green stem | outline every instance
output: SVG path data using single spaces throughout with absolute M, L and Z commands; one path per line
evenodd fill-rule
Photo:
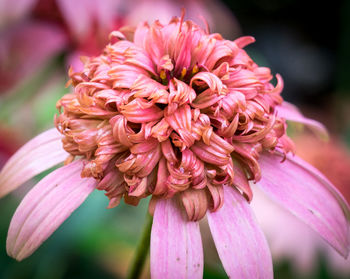
M 136 279 L 140 278 L 141 273 L 143 269 L 144 264 L 147 257 L 148 252 L 150 244 L 150 239 L 152 223 L 153 219 L 151 215 L 147 213 L 146 221 L 143 230 L 140 241 L 137 246 L 136 249 L 132 263 L 129 269 L 127 279 Z

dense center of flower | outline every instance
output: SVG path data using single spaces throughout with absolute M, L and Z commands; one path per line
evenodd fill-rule
M 222 205 L 224 184 L 235 186 L 250 201 L 252 194 L 247 181 L 260 179 L 260 170 L 257 160 L 260 152 L 278 147 L 286 152 L 290 151 L 291 145 L 285 133 L 285 122 L 276 116 L 274 107 L 281 103 L 282 79 L 277 75 L 278 83 L 275 88 L 270 82 L 272 76 L 268 68 L 258 67 L 241 47 L 254 41 L 251 37 L 244 37 L 232 42 L 225 40 L 219 35 L 206 32 L 192 22 L 175 18 L 167 26 L 156 22 L 150 26 L 144 22 L 131 32 L 129 27 L 111 34 L 111 42 L 100 56 L 86 60 L 84 71 L 70 74 L 74 92 L 66 95 L 57 103 L 61 113 L 56 119 L 56 126 L 64 136 L 63 143 L 65 150 L 72 155 L 70 160 L 77 156 L 83 156 L 87 161 L 81 175 L 95 177 L 99 182 L 98 189 L 106 191 L 110 200 L 110 207 L 117 205 L 123 196 L 127 203 L 136 204 L 142 198 L 152 194 L 153 199 L 168 198 L 177 194 L 188 214 L 190 220 L 201 219 L 207 209 L 216 210 Z

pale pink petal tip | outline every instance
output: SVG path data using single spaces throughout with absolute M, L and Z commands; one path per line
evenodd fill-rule
M 186 214 L 179 206 L 174 199 L 163 200 L 163 199 L 158 201 L 155 208 L 151 237 L 151 277 L 154 279 L 186 278 L 191 279 L 202 278 L 203 274 L 203 252 L 200 232 L 198 222 L 187 221 Z
M 280 117 L 284 118 L 289 121 L 298 122 L 307 126 L 317 135 L 322 139 L 324 140 L 328 140 L 329 139 L 329 135 L 327 130 L 323 124 L 315 120 L 304 117 L 297 107 L 287 102 L 283 102 L 281 106 L 276 106 L 277 115 Z
M 58 169 L 51 173 L 39 182 L 25 197 L 17 209 L 11 221 L 8 233 L 7 242 L 7 251 L 8 255 L 20 261 L 29 256 L 67 219 L 75 209 L 77 209 L 87 197 L 95 188 L 97 181 L 92 178 L 81 178 L 80 174 L 84 164 L 79 160 Z
M 283 158 L 282 155 L 264 153 L 259 160 L 262 172 L 262 178 L 257 184 L 268 196 L 277 202 L 303 221 L 317 232 L 336 250 L 344 257 L 348 256 L 350 246 L 349 229 L 350 211 L 349 206 L 346 201 L 333 185 L 320 172 L 304 161 L 296 156 L 287 155 L 285 161 L 281 162 Z
M 62 140 L 62 135 L 54 128 L 39 135 L 31 140 L 18 150 L 8 161 L 0 172 L 0 198 L 12 191 L 28 180 L 48 169 L 64 161 L 69 155 L 62 147 L 61 138 Z
M 227 275 L 231 278 L 273 278 L 272 259 L 268 245 L 264 235 L 258 225 L 255 217 L 248 203 L 239 192 L 231 187 L 224 186 L 224 197 L 225 201 L 223 207 L 215 212 L 207 212 L 209 226 L 220 258 Z

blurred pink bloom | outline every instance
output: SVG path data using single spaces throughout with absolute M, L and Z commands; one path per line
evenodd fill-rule
M 128 2 L 127 10 L 129 11 L 125 19 L 125 23 L 129 25 L 136 25 L 141 21 L 145 21 L 152 22 L 157 19 L 162 23 L 167 23 L 175 15 L 179 15 L 183 7 L 186 11 L 185 19 L 192 20 L 198 23 L 202 28 L 206 27 L 205 19 L 212 30 L 230 38 L 236 38 L 241 34 L 240 26 L 234 16 L 226 6 L 217 0 L 134 0 Z
M 48 24 L 44 25 L 34 21 L 32 22 L 25 22 L 19 25 L 13 26 L 2 33 L 0 37 L 0 92 L 4 92 L 21 82 L 28 76 L 44 66 L 52 56 L 63 50 L 67 42 L 64 33 L 60 29 L 53 25 Z
M 42 67 L 51 59 L 64 50 L 68 50 L 68 64 L 73 66 L 77 70 L 82 69 L 83 65 L 80 61 L 80 55 L 98 55 L 106 44 L 108 35 L 112 30 L 121 25 L 121 17 L 117 9 L 121 1 L 109 0 L 36 0 L 8 1 L 1 1 L 2 11 L 4 15 L 0 20 L 0 25 L 3 29 L 0 38 L 0 92 L 8 91 L 19 84 Z
M 30 191 L 19 206 L 11 222 L 7 242 L 7 253 L 19 261 L 31 255 L 84 200 L 94 189 L 103 190 L 110 200 L 109 207 L 117 206 L 122 198 L 129 204 L 137 205 L 140 199 L 151 196 L 150 210 L 154 215 L 151 240 L 151 278 L 201 278 L 203 273 L 203 253 L 198 221 L 206 216 L 219 255 L 228 276 L 242 278 L 273 278 L 272 261 L 266 240 L 249 205 L 253 195 L 248 181 L 254 181 L 258 187 L 280 204 L 297 216 L 317 232 L 345 258 L 349 251 L 348 229 L 350 213 L 348 205 L 336 189 L 321 173 L 299 158 L 290 154 L 293 149 L 293 143 L 286 134 L 286 120 L 298 121 L 310 125 L 319 133 L 325 133 L 324 127 L 318 123 L 304 118 L 296 108 L 284 103 L 281 95 L 283 80 L 278 74 L 276 87 L 270 83 L 273 77 L 268 68 L 258 66 L 242 48 L 255 40 L 251 37 L 241 37 L 234 41 L 224 40 L 220 34 L 211 34 L 191 21 L 174 18 L 166 25 L 157 21 L 152 24 L 140 23 L 137 28 L 125 27 L 110 34 L 111 41 L 100 56 L 86 59 L 82 72 L 69 71 L 74 91 L 57 102 L 59 113 L 55 120 L 58 131 L 52 129 L 38 136 L 19 150 L 7 163 L 0 174 L 0 196 L 6 195 L 28 179 L 48 168 L 61 162 L 67 157 L 65 166 L 49 174 Z
M 270 201 L 262 192 L 257 191 L 252 206 L 257 214 L 257 218 L 267 236 L 268 241 L 271 249 L 273 258 L 277 261 L 284 259 L 290 259 L 299 273 L 310 273 L 317 268 L 317 261 L 320 251 L 326 257 L 328 265 L 334 274 L 343 274 L 350 275 L 350 259 L 345 260 L 323 242 L 320 237 L 288 212 Z M 342 143 L 333 139 L 328 143 L 316 140 L 313 136 L 303 134 L 296 137 L 295 140 L 297 152 L 303 159 L 312 164 L 325 174 L 335 185 L 342 193 L 347 200 L 350 201 L 350 159 L 349 152 Z

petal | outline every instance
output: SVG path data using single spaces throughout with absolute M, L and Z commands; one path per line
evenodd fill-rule
M 208 212 L 207 215 L 209 226 L 220 258 L 227 275 L 231 278 L 273 278 L 272 260 L 267 242 L 261 230 L 258 226 L 254 215 L 248 203 L 239 192 L 228 186 L 224 186 L 224 203 L 221 209 L 214 212 Z
M 303 116 L 296 106 L 287 102 L 283 102 L 283 103 L 275 108 L 279 117 L 284 118 L 289 121 L 298 122 L 307 126 L 316 134 L 321 138 L 327 140 L 329 137 L 327 130 L 324 125 L 312 119 L 307 118 Z
M 281 163 L 283 157 L 281 155 L 263 154 L 259 161 L 262 172 L 262 179 L 256 184 L 271 198 L 298 217 L 317 232 L 332 246 L 342 255 L 345 257 L 349 254 L 349 228 L 350 212 L 349 207 L 345 200 L 332 184 L 319 172 L 311 166 L 296 156 L 287 155 L 285 161 Z
M 83 162 L 79 160 L 56 170 L 43 179 L 26 195 L 17 209 L 12 219 L 9 229 L 7 241 L 7 253 L 19 261 L 31 255 L 71 214 L 87 197 L 95 188 L 97 183 L 95 179 L 91 178 L 81 178 L 80 174 L 83 167 Z
M 193 221 L 198 221 L 202 219 L 205 215 L 208 207 L 208 201 L 206 193 L 207 192 L 203 189 L 195 190 L 197 189 L 188 189 L 185 191 L 181 192 L 180 197 L 187 214 L 188 220 Z
M 157 202 L 155 210 L 151 235 L 151 277 L 155 279 L 159 278 L 163 279 L 172 278 L 202 278 L 203 274 L 203 253 L 199 226 L 198 222 L 187 221 L 186 214 L 179 206 L 174 199 L 162 199 Z
M 62 147 L 61 139 L 62 135 L 54 128 L 53 128 L 35 137 L 18 150 L 8 161 L 0 172 L 0 198 L 19 187 L 23 183 L 44 171 L 64 161 L 69 155 Z
M 56 2 L 61 13 L 63 17 L 66 22 L 68 27 L 77 39 L 84 39 L 88 34 L 89 30 L 91 30 L 92 22 L 93 22 L 92 18 L 93 14 L 93 7 L 92 9 L 93 4 L 91 1 L 81 0 L 72 1 L 66 0 L 61 0 Z M 76 8 L 79 7 L 79 9 Z

